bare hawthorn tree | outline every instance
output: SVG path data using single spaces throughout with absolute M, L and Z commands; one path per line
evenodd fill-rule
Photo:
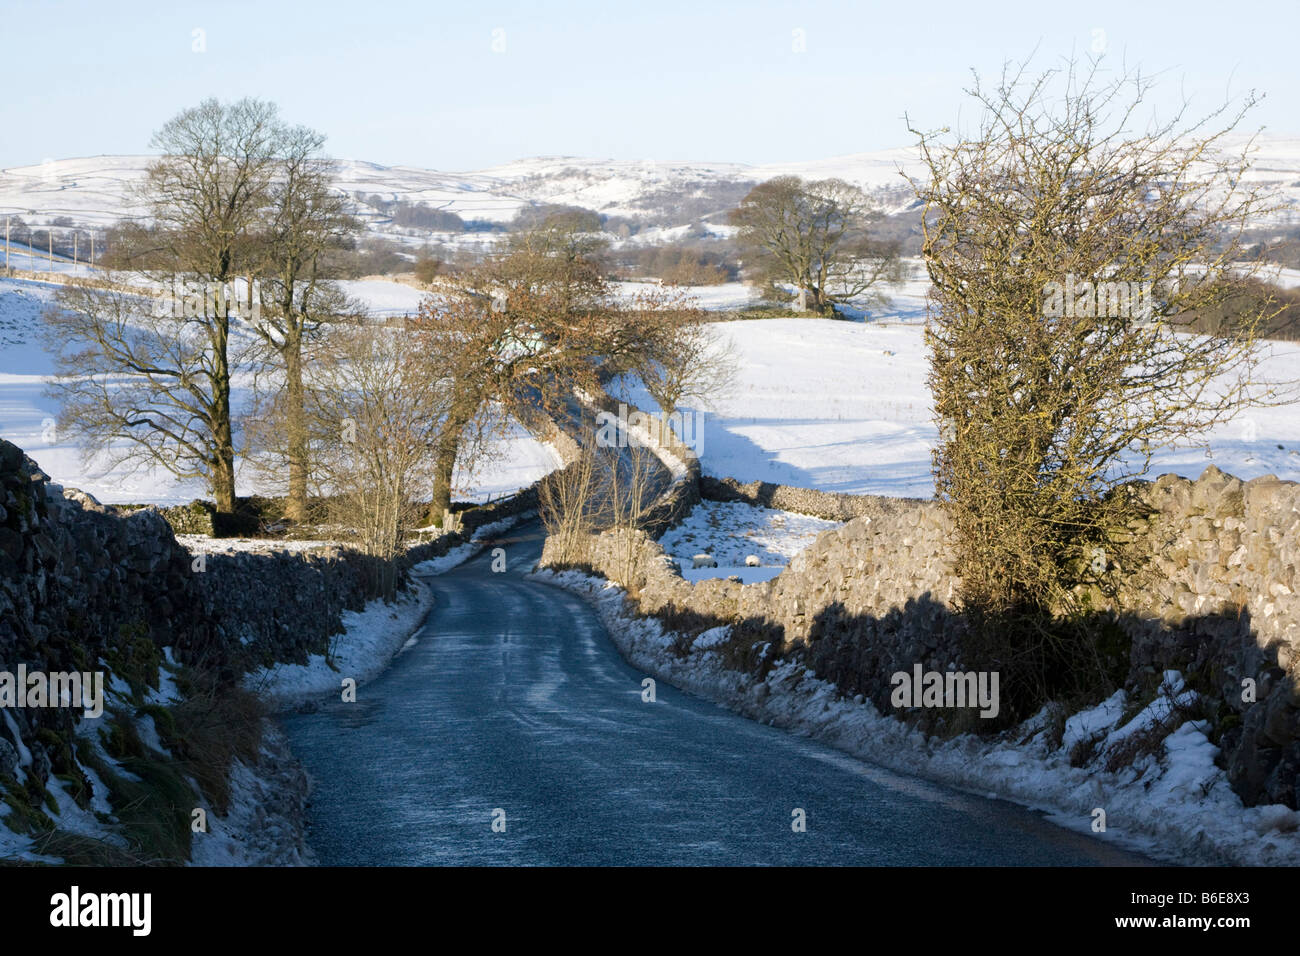
M 453 472 L 466 450 L 477 447 L 470 437 L 481 436 L 486 415 L 500 428 L 515 420 L 527 424 L 536 413 L 565 420 L 575 417 L 575 392 L 598 393 L 603 376 L 634 367 L 663 333 L 668 310 L 627 307 L 617 300 L 594 254 L 597 250 L 566 216 L 511 238 L 476 268 L 463 270 L 422 303 L 417 325 L 432 331 L 451 371 L 456 400 L 439 450 L 433 504 L 435 516 L 449 507 Z
M 628 440 L 622 448 L 603 449 L 599 459 L 603 466 L 603 479 L 599 484 L 608 500 L 608 527 L 619 535 L 618 565 L 616 569 L 620 582 L 630 588 L 637 579 L 639 547 L 638 532 L 642 530 L 656 500 L 656 475 L 664 468 L 646 440 L 628 436 Z M 644 436 L 652 441 L 654 436 Z
M 823 315 L 838 305 L 882 299 L 882 285 L 900 282 L 903 276 L 897 244 L 871 238 L 868 229 L 882 215 L 860 188 L 839 179 L 807 181 L 795 176 L 780 176 L 757 185 L 730 214 L 730 222 L 739 228 L 737 239 L 745 255 L 746 272 L 754 283 L 771 290 L 777 284 L 793 285 L 809 309 Z
M 594 445 L 581 446 L 578 457 L 564 467 L 548 475 L 539 485 L 539 512 L 557 563 L 562 564 L 575 564 L 581 559 L 585 537 L 596 530 L 598 519 L 591 505 L 597 479 L 597 455 Z
M 1230 150 L 1224 136 L 1241 122 L 1253 99 L 1190 121 L 1184 111 L 1164 121 L 1147 121 L 1148 82 L 1134 73 L 1106 79 L 1095 63 L 1085 70 L 1072 65 L 1033 76 L 1007 70 L 991 90 L 977 81 L 969 92 L 982 111 L 976 130 L 916 132 L 927 175 L 912 182 L 924 205 L 924 256 L 932 287 L 927 341 L 931 358 L 930 385 L 942 439 L 933 457 L 937 492 L 954 519 L 963 602 L 971 611 L 1000 617 L 994 629 L 1007 638 L 1006 614 L 1071 610 L 1075 585 L 1096 578 L 1131 507 L 1120 486 L 1146 471 L 1154 448 L 1195 436 L 1268 394 L 1258 383 L 1256 341 L 1263 312 L 1239 313 L 1213 335 L 1194 334 L 1188 322 L 1239 294 L 1255 266 L 1245 261 L 1242 234 L 1270 207 L 1268 198 L 1246 183 L 1250 146 Z M 1004 660 L 1028 656 L 1023 678 L 1044 681 L 1054 651 L 1031 640 L 1026 647 L 999 647 Z
M 382 560 L 379 566 L 389 577 L 378 583 L 381 593 L 391 594 L 396 584 L 391 560 L 403 551 L 403 534 L 417 524 L 433 481 L 434 453 L 453 402 L 450 380 L 427 332 L 360 321 L 335 323 L 317 347 L 306 399 L 314 437 L 313 460 L 321 489 L 328 494 L 335 520 L 356 531 L 361 550 Z
M 576 459 L 544 480 L 539 487 L 539 509 L 547 534 L 553 560 L 558 564 L 580 564 L 584 558 L 587 537 L 603 530 L 618 535 L 616 578 L 628 587 L 636 580 L 639 548 L 636 532 L 642 530 L 655 505 L 659 474 L 664 468 L 650 446 L 654 436 L 625 435 L 617 444 L 603 445 L 595 440 L 595 430 L 586 430 Z

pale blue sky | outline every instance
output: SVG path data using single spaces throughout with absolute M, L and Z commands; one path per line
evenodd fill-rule
M 254 95 L 277 101 L 287 118 L 325 131 L 334 156 L 454 170 L 474 169 L 533 155 L 769 162 L 815 158 L 907 144 L 905 110 L 926 127 L 954 122 L 972 66 L 987 74 L 1034 51 L 1043 66 L 1104 39 L 1108 55 L 1164 74 L 1160 89 L 1171 101 L 1186 92 L 1207 109 L 1227 95 L 1258 89 L 1268 96 L 1253 118 L 1274 133 L 1300 133 L 1300 70 L 1296 66 L 1300 5 L 1294 0 L 1214 2 L 907 2 L 725 2 L 661 0 L 532 3 L 359 0 L 186 2 L 0 0 L 0 41 L 7 81 L 0 102 L 0 167 L 99 153 L 145 153 L 151 132 L 175 112 L 204 98 Z M 796 30 L 802 30 L 807 51 L 796 52 Z M 207 50 L 193 52 L 199 29 Z

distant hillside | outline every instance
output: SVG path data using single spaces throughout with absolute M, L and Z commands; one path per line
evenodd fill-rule
M 537 157 L 472 172 L 448 172 L 351 160 L 339 161 L 338 188 L 351 198 L 355 211 L 376 235 L 421 243 L 433 238 L 454 245 L 479 242 L 513 218 L 523 206 L 548 204 L 578 206 L 600 213 L 616 236 L 642 242 L 681 238 L 684 228 L 694 227 L 696 236 L 727 235 L 725 215 L 754 183 L 787 173 L 808 178 L 840 177 L 863 186 L 899 218 L 895 230 L 902 239 L 916 224 L 912 195 L 903 174 L 917 175 L 922 167 L 912 148 L 897 149 L 802 162 L 761 165 L 730 163 L 601 160 L 566 157 Z M 38 165 L 0 170 L 0 213 L 22 216 L 29 226 L 44 225 L 61 216 L 81 226 L 106 226 L 123 217 L 143 214 L 126 198 L 127 186 L 141 178 L 150 156 L 102 156 L 90 158 L 55 160 Z M 1260 141 L 1253 179 L 1276 187 L 1288 206 L 1277 225 L 1300 224 L 1300 138 L 1271 137 Z

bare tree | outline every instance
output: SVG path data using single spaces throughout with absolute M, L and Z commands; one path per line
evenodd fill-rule
M 574 391 L 599 392 L 603 375 L 635 367 L 663 330 L 656 311 L 623 307 L 616 299 L 594 254 L 599 247 L 567 220 L 545 222 L 535 230 L 517 234 L 474 269 L 462 271 L 422 304 L 417 324 L 434 332 L 455 383 L 456 401 L 439 450 L 433 507 L 436 515 L 449 506 L 453 470 L 476 444 L 466 438 L 482 431 L 485 414 L 501 426 L 512 420 L 527 423 L 538 413 L 567 420 L 574 416 Z
M 182 479 L 201 479 L 214 488 L 225 488 L 230 495 L 218 499 L 224 512 L 233 510 L 233 464 L 224 457 L 222 420 L 229 410 L 228 386 L 219 383 L 231 355 L 227 346 L 219 363 L 214 357 L 211 313 L 217 306 L 193 306 L 194 315 L 178 314 L 173 300 L 91 283 L 87 280 L 73 280 L 62 287 L 44 321 L 47 348 L 55 352 L 59 373 L 49 390 L 60 405 L 60 422 L 90 456 L 101 452 L 114 464 L 162 467 Z
M 1254 265 L 1244 262 L 1243 231 L 1269 208 L 1267 198 L 1244 183 L 1250 152 L 1225 150 L 1224 135 L 1238 124 L 1252 102 L 1189 123 L 1182 114 L 1156 124 L 1142 118 L 1149 83 L 1132 74 L 1105 81 L 1095 67 L 1080 72 L 1073 66 L 1032 77 L 1007 72 L 993 90 L 976 83 L 970 92 L 982 110 L 978 128 L 969 134 L 917 133 L 928 176 L 913 183 L 925 205 L 924 257 L 931 281 L 930 382 L 942 437 L 934 462 L 937 493 L 954 517 L 963 600 L 975 613 L 995 616 L 1003 660 L 1026 658 L 1020 676 L 1046 684 L 1053 654 L 1063 673 L 1075 669 L 1074 648 L 1006 647 L 1006 615 L 1075 608 L 1075 586 L 1096 580 L 1115 555 L 1111 546 L 1132 506 L 1120 486 L 1146 471 L 1155 448 L 1197 435 L 1265 395 L 1255 376 L 1260 311 L 1243 314 L 1211 336 L 1189 332 L 1190 320 L 1239 294 Z
M 434 451 L 453 401 L 448 378 L 427 333 L 363 322 L 335 324 L 318 347 L 307 398 L 315 438 L 314 467 L 331 502 L 334 519 L 356 531 L 362 551 L 379 558 L 386 577 L 379 590 L 389 595 L 396 584 L 391 562 L 403 549 L 403 534 L 417 523 L 433 480 Z
M 719 399 L 734 389 L 737 369 L 737 358 L 728 341 L 706 322 L 707 314 L 695 307 L 693 302 L 670 291 L 637 299 L 630 307 L 643 312 L 659 329 L 636 365 L 635 372 L 660 409 L 657 440 L 666 442 L 668 425 L 685 401 L 694 401 L 712 408 Z
M 616 572 L 625 587 L 634 588 L 637 577 L 641 540 L 639 533 L 655 502 L 657 486 L 656 475 L 663 467 L 647 441 L 630 436 L 623 448 L 601 449 L 602 479 L 598 486 L 603 489 L 608 500 L 608 525 L 618 536 L 619 545 Z
M 164 154 L 150 165 L 137 195 L 153 216 L 152 228 L 124 232 L 117 253 L 124 264 L 146 270 L 171 301 L 160 316 L 147 299 L 86 285 L 70 285 L 58 299 L 50 322 L 63 373 L 54 391 L 63 401 L 62 422 L 72 433 L 82 435 L 89 448 L 102 448 L 119 439 L 131 446 L 117 455 L 163 466 L 184 477 L 201 476 L 208 482 L 220 513 L 235 510 L 235 450 L 231 408 L 232 315 L 238 308 L 233 283 L 248 259 L 250 236 L 267 203 L 282 127 L 273 104 L 247 99 L 225 106 L 213 98 L 179 114 L 161 128 L 150 144 Z M 126 247 L 133 238 L 141 244 L 135 251 Z
M 539 511 L 557 564 L 575 564 L 581 560 L 585 538 L 597 529 L 597 517 L 590 506 L 596 481 L 597 453 L 593 445 L 582 446 L 577 459 L 546 477 L 539 486 Z
M 730 215 L 731 223 L 739 227 L 738 241 L 746 256 L 745 268 L 752 282 L 769 288 L 784 283 L 794 287 L 811 310 L 823 315 L 838 305 L 864 301 L 880 301 L 882 285 L 901 281 L 902 273 L 897 244 L 873 239 L 867 229 L 882 215 L 859 188 L 837 178 L 808 182 L 795 176 L 780 176 L 755 186 Z
M 579 564 L 585 559 L 587 538 L 601 531 L 614 535 L 617 580 L 631 588 L 637 577 L 641 531 L 656 502 L 657 476 L 663 467 L 649 445 L 653 436 L 628 436 L 616 445 L 602 445 L 593 439 L 581 443 L 577 459 L 545 478 L 539 489 L 539 509 L 548 537 L 548 546 L 555 564 Z
M 276 392 L 270 429 L 254 429 L 262 439 L 261 450 L 278 450 L 272 459 L 287 464 L 288 497 L 285 516 L 296 523 L 305 520 L 310 463 L 303 365 L 305 343 L 332 317 L 360 314 L 360 306 L 348 300 L 333 279 L 325 253 L 340 246 L 358 226 L 346 211 L 346 197 L 332 186 L 333 164 L 321 155 L 325 136 L 304 126 L 281 131 L 264 224 L 258 224 L 248 278 L 248 293 L 259 297 L 260 312 L 252 327 L 274 362 Z

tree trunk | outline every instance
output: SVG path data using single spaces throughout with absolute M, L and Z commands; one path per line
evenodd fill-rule
M 450 509 L 452 480 L 461 434 L 465 425 L 459 423 L 449 423 L 437 450 L 431 508 L 433 523 L 441 526 L 444 513 Z
M 287 343 L 285 354 L 286 378 L 286 396 L 285 421 L 288 443 L 287 452 L 289 471 L 286 517 L 297 524 L 305 521 L 307 517 L 308 444 L 306 430 L 300 342 Z
M 829 301 L 822 288 L 818 287 L 813 287 L 813 310 L 819 315 L 825 315 L 829 304 Z
M 212 489 L 218 512 L 228 514 L 234 513 L 236 496 L 235 481 L 233 431 L 231 418 L 230 377 L 227 353 L 229 331 L 228 316 L 222 315 L 215 318 L 212 338 L 214 355 L 213 364 L 212 434 L 214 459 L 211 479 Z

